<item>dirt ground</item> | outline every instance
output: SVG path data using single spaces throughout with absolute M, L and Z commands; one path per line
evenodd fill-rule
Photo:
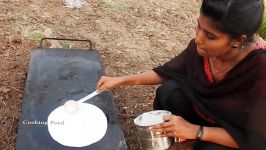
M 59 37 L 83 39 L 90 39 L 93 43 L 93 48 L 99 50 L 107 75 L 112 76 L 117 76 L 126 75 L 144 72 L 164 63 L 182 51 L 194 36 L 195 32 L 196 18 L 198 14 L 199 4 L 196 0 L 140 0 L 136 1 L 130 0 L 86 0 L 84 5 L 79 9 L 70 9 L 64 6 L 64 0 L 0 0 L 0 93 L 0 149 L 14 149 L 24 90 L 30 56 L 30 50 L 38 45 L 38 40 L 42 37 L 45 30 L 49 29 L 53 32 L 51 37 Z M 121 121 L 123 130 L 129 150 L 139 149 L 138 135 L 134 126 L 133 121 L 134 117 L 146 111 L 152 110 L 152 105 L 155 93 L 156 86 L 126 86 L 112 90 L 115 101 L 118 115 Z M 62 42 L 60 44 L 64 47 L 75 47 L 80 48 L 81 44 Z M 180 149 L 191 149 L 190 143 L 182 143 L 177 145 Z

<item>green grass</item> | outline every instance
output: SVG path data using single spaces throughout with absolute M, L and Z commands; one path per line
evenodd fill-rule
M 266 11 L 264 11 L 264 15 L 262 24 L 258 32 L 261 37 L 266 38 Z M 266 7 L 266 0 L 264 0 L 264 4 Z
M 266 19 L 264 19 L 262 24 L 258 32 L 261 37 L 266 38 Z
M 64 48 L 70 48 L 75 46 L 76 45 L 72 42 L 63 40 L 59 40 L 58 43 Z
M 117 2 L 109 2 L 108 5 L 108 7 L 114 10 L 119 10 L 124 11 L 129 9 L 129 5 L 127 3 Z
M 27 33 L 25 37 L 27 39 L 35 41 L 40 41 L 43 37 L 44 39 L 44 34 L 40 31 L 32 31 L 34 32 Z

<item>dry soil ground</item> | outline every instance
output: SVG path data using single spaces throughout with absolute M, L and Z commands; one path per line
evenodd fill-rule
M 64 6 L 64 0 L 0 0 L 0 149 L 14 149 L 17 130 L 21 109 L 24 87 L 27 74 L 27 70 L 31 49 L 38 46 L 37 41 L 42 37 L 45 30 L 49 29 L 53 32 L 52 37 L 59 37 L 85 39 L 90 39 L 93 43 L 93 48 L 99 50 L 107 75 L 112 76 L 118 76 L 138 73 L 146 71 L 166 62 L 185 48 L 188 43 L 194 36 L 195 32 L 196 18 L 198 14 L 199 4 L 196 0 L 140 0 L 136 1 L 132 0 L 86 0 L 84 5 L 79 9 L 70 9 Z M 139 143 L 137 133 L 132 121 L 134 117 L 146 111 L 151 110 L 156 86 L 126 86 L 112 90 L 114 97 L 118 114 L 121 121 L 127 144 L 130 150 L 139 149 Z M 60 42 L 65 47 L 75 47 L 79 48 L 84 45 L 68 42 Z M 191 149 L 186 142 L 178 145 L 183 149 Z

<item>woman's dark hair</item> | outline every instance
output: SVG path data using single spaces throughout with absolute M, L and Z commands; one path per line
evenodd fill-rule
M 247 37 L 247 41 L 245 42 L 251 41 L 253 40 L 253 36 L 258 30 L 263 20 L 264 4 L 263 0 L 203 0 L 201 8 L 201 13 L 206 16 L 210 17 L 215 23 L 215 27 L 220 31 L 229 34 L 232 39 L 238 38 L 242 35 L 246 35 Z

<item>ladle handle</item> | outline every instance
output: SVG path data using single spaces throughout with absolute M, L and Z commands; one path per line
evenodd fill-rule
M 105 90 L 97 91 L 98 90 L 95 91 L 92 93 L 77 101 L 78 103 L 82 103 L 86 101 L 99 94 Z

